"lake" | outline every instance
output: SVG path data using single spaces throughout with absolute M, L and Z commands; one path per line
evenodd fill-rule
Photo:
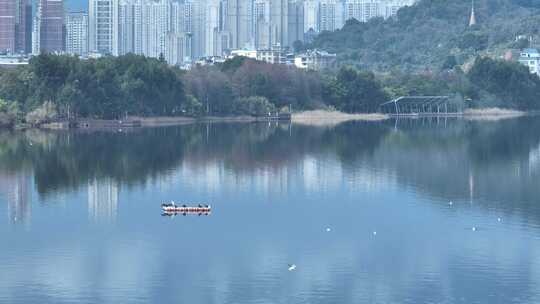
M 1 131 L 0 135 L 0 303 L 506 303 L 540 303 L 540 116 L 496 121 L 473 121 L 445 118 L 387 120 L 383 122 L 351 122 L 325 127 L 269 123 L 239 124 L 199 124 L 164 128 L 86 132 Z M 162 216 L 159 204 L 173 200 L 180 203 L 212 205 L 211 215 Z M 289 263 L 298 267 L 289 272 Z

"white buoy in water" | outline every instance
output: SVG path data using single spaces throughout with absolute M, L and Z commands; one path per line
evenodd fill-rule
M 501 218 L 500 217 L 497 219 L 499 223 L 500 221 L 501 223 Z
M 288 264 L 288 271 L 294 271 L 297 267 L 295 264 Z
M 331 228 L 327 227 L 326 230 L 326 232 L 330 232 L 331 230 Z
M 373 231 L 373 234 L 374 236 L 378 234 L 377 233 L 376 231 Z
M 478 229 L 476 227 L 472 227 L 472 231 L 476 231 Z
M 449 205 L 452 206 L 453 204 L 452 200 L 451 202 L 450 200 Z

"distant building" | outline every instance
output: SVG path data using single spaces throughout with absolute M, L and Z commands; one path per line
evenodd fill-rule
M 344 25 L 343 3 L 341 1 L 333 0 L 322 0 L 319 2 L 318 21 L 318 31 L 334 31 L 340 28 Z
M 26 54 L 31 52 L 31 36 L 32 8 L 29 0 L 0 0 L 0 53 L 9 54 Z
M 519 60 L 518 61 L 529 68 L 530 73 L 539 75 L 540 77 L 540 55 L 539 50 L 531 48 L 527 48 L 529 49 L 524 49 L 520 54 Z
M 315 50 L 309 50 L 304 53 L 300 54 L 295 57 L 294 64 L 297 68 L 304 69 L 318 70 L 322 70 L 335 67 L 336 63 L 336 54 L 331 54 L 327 52 L 323 51 Z
M 226 58 L 218 56 L 208 56 L 210 57 L 205 57 L 198 59 L 195 63 L 195 65 L 202 66 L 212 66 L 216 64 L 224 63 L 226 60 Z
M 66 18 L 66 53 L 74 55 L 79 55 L 84 57 L 88 55 L 88 14 L 80 12 L 75 13 L 69 13 Z
M 232 50 L 230 53 L 230 58 L 238 57 L 238 56 L 250 58 L 255 59 L 257 59 L 257 53 L 259 53 L 255 50 L 240 49 L 238 50 Z
M 88 4 L 89 16 L 89 51 L 104 54 L 118 55 L 118 26 L 119 18 L 118 14 L 119 6 L 118 0 L 89 0 Z
M 18 66 L 24 65 L 28 65 L 29 61 L 29 59 L 28 55 L 10 55 L 4 56 L 0 56 L 0 68 L 14 68 Z
M 304 15 L 303 4 L 301 0 L 297 0 L 293 1 L 289 1 L 288 6 L 288 24 L 287 28 L 288 32 L 288 43 L 286 46 L 292 47 L 296 41 L 303 41 L 305 29 L 304 28 Z
M 64 0 L 39 0 L 37 9 L 33 34 L 33 52 L 36 53 L 43 51 L 51 53 L 60 53 L 65 51 L 65 45 L 64 4 Z
M 380 1 L 376 0 L 345 0 L 345 20 L 354 19 L 363 22 L 365 22 L 372 18 L 376 17 L 381 16 L 382 6 L 383 5 Z
M 366 22 L 373 18 L 378 17 L 389 18 L 396 15 L 398 10 L 403 7 L 413 5 L 417 0 L 388 0 L 384 1 L 380 0 L 345 0 L 344 8 L 345 20 L 354 19 L 362 22 Z
M 143 4 L 142 11 L 142 50 L 144 55 L 148 57 L 157 58 L 165 54 L 165 46 L 168 29 L 168 1 L 161 0 L 156 2 L 150 1 Z
M 169 33 L 166 40 L 165 49 L 166 50 L 164 55 L 166 60 L 168 64 L 173 65 L 180 65 L 191 60 L 188 55 L 188 35 L 181 33 L 180 34 L 174 33 Z
M 272 64 L 286 64 L 286 55 L 283 49 L 282 49 L 278 47 L 276 48 L 269 49 L 263 50 L 259 50 L 258 49 L 256 58 L 257 60 Z
M 303 19 L 304 25 L 303 27 L 305 32 L 312 30 L 313 31 L 318 32 L 319 30 L 318 18 L 319 14 L 319 1 L 317 0 L 307 0 L 303 1 Z

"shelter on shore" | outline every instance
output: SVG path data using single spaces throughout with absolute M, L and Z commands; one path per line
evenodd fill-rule
M 381 104 L 379 107 L 380 112 L 391 115 L 455 115 L 460 113 L 458 106 L 450 102 L 449 97 L 447 96 L 403 96 Z

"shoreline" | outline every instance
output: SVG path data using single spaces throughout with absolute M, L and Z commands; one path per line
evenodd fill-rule
M 350 114 L 337 111 L 315 110 L 294 113 L 284 119 L 251 116 L 219 116 L 189 117 L 182 116 L 176 117 L 167 116 L 153 117 L 141 117 L 133 116 L 124 121 L 118 120 L 81 120 L 94 123 L 95 125 L 83 127 L 74 127 L 68 122 L 58 122 L 46 123 L 38 126 L 34 126 L 27 124 L 12 125 L 11 129 L 17 130 L 34 129 L 59 130 L 76 129 L 96 130 L 103 129 L 120 129 L 158 127 L 175 126 L 199 123 L 242 123 L 265 122 L 289 122 L 294 124 L 310 126 L 333 126 L 350 121 L 378 122 L 394 118 L 407 118 L 432 117 L 433 115 L 400 116 L 378 113 L 360 113 Z M 540 113 L 534 112 L 529 112 L 500 108 L 483 108 L 479 109 L 468 109 L 462 112 L 445 116 L 460 117 L 467 120 L 480 120 L 491 121 L 503 119 L 515 118 L 528 115 L 535 115 Z
M 306 111 L 292 114 L 292 123 L 304 125 L 317 126 L 334 126 L 338 124 L 350 121 L 365 121 L 370 122 L 383 121 L 388 119 L 391 117 L 389 115 L 378 113 L 362 113 L 350 114 L 337 111 L 314 110 L 312 111 Z
M 528 115 L 534 115 L 534 112 L 527 112 L 509 109 L 493 107 L 493 108 L 468 109 L 463 112 L 463 117 L 468 120 L 476 120 L 493 121 L 520 117 Z

